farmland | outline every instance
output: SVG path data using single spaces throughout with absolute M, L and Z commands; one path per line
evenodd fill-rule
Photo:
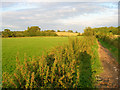
M 74 38 L 70 37 L 68 40 L 68 37 L 37 37 L 35 38 L 7 38 L 3 39 L 3 53 L 8 53 L 3 55 L 3 79 L 3 86 L 6 87 L 21 87 L 25 88 L 42 87 L 63 87 L 65 88 L 69 86 L 74 87 L 94 87 L 94 84 L 96 80 L 94 76 L 101 72 L 101 65 L 99 61 L 98 52 L 97 53 L 98 47 L 97 42 L 95 37 L 80 37 Z M 24 83 L 24 78 L 22 78 L 23 77 L 25 77 L 29 79 L 33 79 L 32 78 L 28 78 L 27 74 L 31 76 L 35 79 L 42 80 L 40 86 L 38 85 L 39 83 L 38 81 L 34 81 L 34 84 L 29 86 L 30 85 L 24 85 L 30 82 L 26 81 Z M 58 46 L 57 47 L 50 50 L 50 52 L 49 52 L 44 55 L 42 55 L 42 51 L 46 52 L 46 50 L 42 48 L 50 49 L 54 46 Z M 21 78 L 21 79 L 19 83 L 14 80 L 16 78 L 21 77 Z M 17 51 L 19 52 L 19 55 L 15 59 Z M 10 78 L 6 83 L 6 79 L 7 80 L 6 75 Z M 59 81 L 55 81 L 53 84 L 53 80 L 57 80 Z M 44 69 L 41 71 L 40 67 Z M 32 46 L 36 46 L 34 48 L 34 50 Z M 28 54 L 24 56 L 24 53 Z M 46 79 L 45 79 L 41 77 L 46 77 Z M 32 56 L 37 56 L 35 57 L 30 57 Z M 14 52 L 15 53 L 10 53 L 12 52 L 10 51 Z M 14 76 L 11 74 L 14 73 Z M 19 84 L 22 83 L 22 86 Z M 66 44 L 64 43 L 62 42 L 66 42 Z M 21 64 L 18 62 L 22 62 Z M 11 50 L 15 50 L 16 51 L 13 51 Z M 12 46 L 9 45 L 13 44 L 12 45 Z M 8 57 L 6 58 L 4 58 L 4 57 Z M 77 81 L 75 80 L 78 79 Z M 30 74 L 31 71 L 31 75 Z
M 107 35 L 101 34 L 100 35 L 97 31 L 90 29 L 92 28 L 87 28 L 83 34 L 82 36 L 77 36 L 78 33 L 65 32 L 56 32 L 57 36 L 45 36 L 23 37 L 19 37 L 3 38 L 2 41 L 2 53 L 3 53 L 2 57 L 3 87 L 21 88 L 54 88 L 52 87 L 61 88 L 85 88 L 104 87 L 104 85 L 99 85 L 106 82 L 105 81 L 109 76 L 108 72 L 112 75 L 106 87 L 117 87 L 117 80 L 112 78 L 118 75 L 118 72 L 114 71 L 114 68 L 110 66 L 109 62 L 115 67 L 118 68 L 117 65 L 116 59 L 118 52 L 115 53 L 114 46 L 117 50 L 118 42 L 118 35 L 117 37 L 110 33 L 106 34 Z M 111 86 L 111 82 L 114 83 L 113 86 Z M 102 78 L 101 82 L 99 82 L 100 78 Z M 113 58 L 111 54 L 111 52 L 114 56 Z M 108 46 L 107 44 L 104 44 L 108 42 Z M 105 68 L 103 70 L 103 67 L 107 67 Z M 112 45 L 111 48 L 109 45 Z
M 38 38 L 11 38 L 3 39 L 3 45 L 4 43 L 3 51 L 3 53 L 5 49 L 13 52 L 12 49 L 17 48 L 17 50 L 15 49 L 14 53 L 17 53 L 17 51 L 21 52 L 17 58 L 15 60 L 16 54 L 12 54 L 9 52 L 8 56 L 5 54 L 3 54 L 7 56 L 8 58 L 5 59 L 3 58 L 5 61 L 5 62 L 3 60 L 3 70 L 4 70 L 3 75 L 3 80 L 6 83 L 2 84 L 6 87 L 21 87 L 25 88 L 42 87 L 63 87 L 65 88 L 69 86 L 74 87 L 94 87 L 95 79 L 95 75 L 101 72 L 101 65 L 99 61 L 98 52 L 97 53 L 98 47 L 97 42 L 95 38 L 96 37 L 85 37 L 71 38 L 70 37 L 68 41 L 68 37 L 54 37 L 40 38 L 36 37 Z M 41 56 L 42 53 L 38 50 L 41 48 L 44 48 L 49 46 L 50 49 L 52 46 L 56 46 L 57 43 L 63 43 L 63 41 L 69 44 L 59 46 L 55 48 L 55 47 L 49 52 L 45 55 L 42 55 L 42 57 L 32 57 L 34 58 L 30 59 L 31 56 Z M 27 75 L 34 77 L 34 79 L 37 78 L 37 81 L 34 81 L 34 84 L 29 86 L 24 84 L 24 78 L 22 78 L 23 77 L 28 77 Z M 12 80 L 19 77 L 21 77 L 20 83 L 17 84 L 16 80 Z M 14 68 L 15 69 L 14 74 L 15 77 L 11 76 L 8 72 L 13 72 Z M 13 77 L 13 79 L 8 79 L 10 80 L 6 82 L 6 76 L 7 74 L 8 78 L 12 78 Z M 38 85 L 39 83 L 38 79 L 39 80 L 42 80 L 40 86 Z M 24 52 L 26 52 L 28 53 L 24 58 Z M 10 48 L 5 48 L 6 46 L 4 45 L 7 45 L 10 47 Z M 9 45 L 14 42 L 13 46 L 9 46 Z M 30 46 L 36 46 L 34 49 Z M 9 57 L 15 57 L 8 60 Z M 9 67 L 5 68 L 6 67 L 5 63 L 8 64 L 7 66 Z M 21 63 L 21 59 L 23 63 L 19 64 L 20 61 Z M 45 52 L 45 49 L 43 49 L 41 50 Z M 42 66 L 42 72 L 40 68 L 40 67 Z M 46 79 L 45 79 L 41 77 L 46 77 Z M 29 83 L 27 80 L 25 83 Z M 8 44 L 7 44 L 6 44 L 6 39 Z M 43 47 L 42 45 L 41 41 L 42 43 L 43 41 Z M 32 74 L 30 75 L 29 71 Z M 54 84 L 53 81 L 53 80 L 55 80 Z M 22 86 L 19 84 L 22 83 Z M 39 45 L 37 45 L 38 43 L 39 41 Z M 32 44 L 29 43 L 33 42 L 32 43 Z M 22 46 L 22 47 L 19 46 L 23 45 Z M 39 46 L 40 44 L 41 46 L 41 47 Z M 16 65 L 16 69 L 15 66 L 15 64 Z M 13 66 L 15 67 L 11 67 L 12 66 Z M 6 70 L 6 73 L 4 73 L 5 72 Z M 17 74 L 20 73 L 22 74 Z M 78 79 L 77 81 L 75 80 Z M 7 84 L 8 86 L 5 85 Z M 34 45 L 33 43 L 34 41 Z M 16 61 L 17 59 L 17 63 Z M 47 69 L 47 73 L 46 71 Z M 50 82 L 49 80 L 50 78 Z M 14 86 L 13 84 L 14 82 Z M 15 84 L 16 82 L 16 86 Z
M 20 54 L 18 55 L 20 59 L 21 62 L 25 61 L 24 60 L 24 54 L 28 55 L 27 56 L 32 58 L 34 56 L 41 56 L 43 51 L 44 53 L 47 49 L 48 50 L 53 47 L 56 46 L 64 44 L 68 42 L 68 37 L 28 37 L 24 38 L 3 38 L 2 41 L 2 71 L 5 72 L 9 72 L 9 73 L 13 72 L 14 68 L 15 70 L 16 60 L 16 56 L 18 52 Z
M 70 1 L 64 2 L 59 1 L 57 2 L 40 2 L 37 0 L 23 0 L 23 2 L 1 2 L 1 12 L 2 18 L 1 16 L 2 24 L 0 30 L 0 75 L 0 88 L 6 89 L 13 88 L 17 89 L 18 88 L 26 89 L 30 89 L 36 88 L 34 89 L 55 88 L 77 88 L 75 89 L 84 88 L 95 88 L 93 89 L 102 88 L 120 88 L 120 43 L 120 26 L 118 20 L 119 20 L 118 15 L 120 6 L 120 2 L 75 2 L 68 2 Z
M 65 32 L 57 32 L 55 33 L 59 36 L 77 36 L 79 34 L 77 33 Z
M 117 79 L 118 73 L 117 71 L 118 67 L 117 67 L 119 60 L 118 62 L 116 61 L 118 53 L 117 50 L 119 49 L 118 44 L 118 35 L 117 37 L 111 33 L 109 33 L 105 34 L 100 31 L 99 32 L 95 29 L 88 27 L 82 35 L 81 37 L 79 33 L 63 32 L 55 32 L 53 33 L 58 35 L 56 36 L 45 36 L 13 37 L 2 38 L 2 67 L 3 87 L 8 88 L 10 87 L 15 88 L 21 88 L 19 87 L 26 88 L 59 88 L 86 88 L 102 87 L 100 88 L 107 87 L 118 87 L 117 85 L 117 81 L 114 77 L 116 76 Z M 105 79 L 109 83 L 105 86 L 104 86 L 106 82 Z M 109 79 L 108 81 L 108 77 L 110 77 Z M 114 66 L 115 68 L 112 67 Z

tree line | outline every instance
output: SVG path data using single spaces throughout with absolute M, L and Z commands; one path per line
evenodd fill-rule
M 32 27 L 28 27 L 27 30 L 23 31 L 12 31 L 9 29 L 4 29 L 4 31 L 2 31 L 2 37 L 26 37 L 39 36 L 59 36 L 55 33 L 57 31 L 54 30 L 46 30 L 42 31 L 40 30 L 42 29 L 37 26 L 30 26 Z M 57 30 L 58 33 L 59 32 L 66 32 L 65 30 L 63 31 Z M 72 32 L 73 34 L 73 31 L 72 30 L 68 30 L 67 32 Z M 79 33 L 77 31 L 74 33 Z
M 111 27 L 113 26 L 109 27 L 102 27 L 96 28 L 86 27 L 84 30 L 84 31 L 83 35 L 90 36 L 88 35 L 93 35 L 97 37 L 99 36 L 111 34 L 112 35 L 120 35 L 120 26 L 116 27 Z
M 10 29 L 4 29 L 4 31 L 2 31 L 2 37 L 26 37 L 39 36 L 57 36 L 57 35 L 54 30 L 48 30 L 42 31 L 40 30 L 42 29 L 37 26 L 30 26 L 32 27 L 28 27 L 27 30 L 23 31 L 10 31 Z

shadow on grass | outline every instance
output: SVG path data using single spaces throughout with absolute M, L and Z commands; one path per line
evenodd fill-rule
M 81 52 L 79 55 L 79 58 L 81 63 L 80 68 L 81 69 L 80 72 L 81 70 L 80 75 L 80 88 L 92 88 L 93 87 L 92 78 L 92 74 L 91 63 L 90 59 L 91 61 L 91 56 L 88 54 L 87 54 L 86 50 L 85 52 Z

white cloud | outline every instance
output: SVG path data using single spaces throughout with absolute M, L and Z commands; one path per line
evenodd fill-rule
M 118 14 L 117 16 L 118 10 L 116 9 L 108 9 L 104 12 L 99 13 L 95 13 L 87 14 L 87 13 L 80 15 L 76 16 L 63 19 L 58 19 L 57 22 L 60 22 L 66 25 L 68 24 L 70 25 L 74 24 L 72 25 L 77 24 L 75 25 L 89 26 L 93 27 L 94 26 L 111 26 L 109 25 L 117 26 L 118 20 Z
M 88 26 L 109 26 L 117 26 L 117 19 L 118 21 L 117 14 L 118 14 L 117 9 L 116 3 L 114 4 L 115 3 L 81 3 L 75 2 L 77 3 L 26 3 L 16 4 L 12 6 L 10 5 L 8 8 L 7 6 L 4 6 L 4 8 L 7 8 L 6 10 L 2 12 L 2 16 L 3 22 L 2 22 L 4 27 L 2 28 L 6 28 L 10 27 L 13 30 L 24 30 L 29 26 L 34 25 L 38 25 L 42 27 L 42 29 L 68 29 L 77 30 L 79 31 Z M 22 8 L 18 8 L 15 10 L 13 10 L 9 9 L 9 7 L 16 9 L 16 5 L 20 5 L 18 7 L 22 6 L 20 7 Z M 26 5 L 28 5 L 28 7 L 23 7 Z M 27 8 L 31 6 L 34 8 Z M 114 7 L 111 7 L 112 5 L 113 4 Z M 7 4 L 9 5 L 8 3 L 5 4 Z M 8 26 L 11 25 L 13 26 Z M 11 4 L 13 3 L 9 3 Z M 34 7 L 35 5 L 35 9 Z M 109 4 L 111 5 L 108 5 Z

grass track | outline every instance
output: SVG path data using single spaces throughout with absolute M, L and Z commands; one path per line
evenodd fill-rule
M 113 56 L 119 63 L 120 65 L 120 61 L 118 56 L 120 55 L 118 48 L 114 47 L 114 46 L 107 43 L 101 40 L 99 40 L 100 42 L 103 46 L 104 47 L 108 49 L 112 54 Z

